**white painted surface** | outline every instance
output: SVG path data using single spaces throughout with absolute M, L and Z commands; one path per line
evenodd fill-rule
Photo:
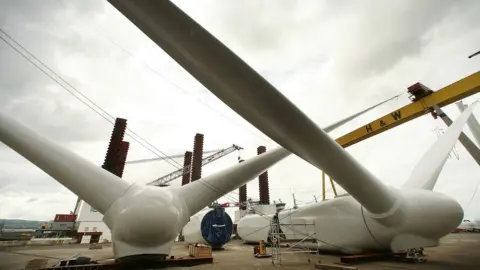
M 87 201 L 101 212 L 106 212 L 109 206 L 129 188 L 130 183 L 102 169 L 78 155 L 64 148 L 47 138 L 42 136 L 24 125 L 0 112 L 0 140 L 21 155 L 41 169 L 77 195 Z
M 273 204 L 268 204 L 270 205 L 254 205 L 253 208 L 256 213 L 260 213 L 266 215 L 275 214 L 277 211 L 277 206 Z
M 86 221 L 90 222 L 101 221 L 103 220 L 103 214 L 101 213 L 97 210 L 84 201 L 81 201 L 79 209 L 79 213 L 77 217 L 77 221 Z
M 463 132 L 459 135 L 459 140 L 461 143 L 478 164 L 480 167 L 480 150 L 478 146 Z M 447 126 L 451 126 L 453 122 L 448 115 L 446 115 L 444 111 L 440 108 L 437 106 L 433 106 L 438 115 L 444 122 Z M 467 125 L 474 115 L 472 114 L 467 122 Z
M 235 219 L 234 217 L 234 223 L 237 224 L 239 220 L 243 218 L 247 213 L 247 211 L 245 210 L 237 209 L 236 211 L 235 209 L 234 215 Z
M 414 168 L 408 180 L 404 185 L 404 187 L 417 188 L 432 190 L 451 151 L 458 139 L 466 123 L 472 115 L 473 109 L 477 106 L 475 102 L 471 107 L 464 111 L 457 120 L 453 122 L 445 132 L 428 150 Z M 438 110 L 442 110 L 438 108 Z
M 365 211 L 362 212 L 361 205 L 352 197 L 342 197 L 312 204 L 293 210 L 287 210 L 280 212 L 279 217 L 282 230 L 288 240 L 300 240 L 309 235 L 315 233 L 315 238 L 319 240 L 319 248 L 324 251 L 338 251 L 346 253 L 358 253 L 370 250 L 393 250 L 403 249 L 405 245 L 435 246 L 440 238 L 449 233 L 456 227 L 463 217 L 463 210 L 457 202 L 442 194 L 424 190 L 398 190 L 403 199 L 401 209 L 405 210 L 405 216 L 409 218 L 389 226 L 384 225 L 368 215 Z M 237 223 L 237 230 L 239 235 L 245 242 L 257 242 L 261 240 L 267 241 L 270 228 L 270 220 L 271 216 L 247 215 Z M 306 223 L 315 225 L 302 225 Z M 433 228 L 431 224 L 437 224 Z M 423 200 L 418 198 L 428 198 Z
M 110 242 L 112 241 L 111 232 L 107 225 L 103 221 L 103 215 L 84 201 L 81 201 L 79 209 L 79 214 L 77 218 L 78 222 L 77 223 L 78 232 L 91 232 L 95 231 L 98 232 L 102 232 L 99 242 L 107 241 Z
M 473 135 L 478 146 L 479 144 L 480 146 L 480 125 L 478 121 L 474 115 L 472 114 L 467 123 L 467 124 Z M 464 105 L 462 101 L 456 103 L 457 106 L 461 113 L 468 108 L 466 105 Z
M 470 220 L 465 220 L 456 228 L 463 231 L 468 231 L 470 232 L 475 231 L 480 231 L 480 221 Z
M 85 244 L 90 243 L 91 237 L 90 235 L 84 235 L 83 237 L 82 235 L 81 244 Z
M 78 223 L 78 232 L 100 232 L 102 233 L 100 237 L 99 242 L 101 243 L 105 241 L 111 242 L 112 241 L 111 232 L 110 230 L 103 221 L 96 221 L 90 222 L 86 221 L 82 221 Z
M 184 236 L 184 241 L 188 244 L 196 244 L 196 243 L 208 245 L 208 244 L 203 237 L 201 231 L 201 223 L 203 218 L 208 212 L 212 210 L 213 209 L 207 209 L 203 210 L 191 217 L 189 222 L 184 227 L 182 232 Z

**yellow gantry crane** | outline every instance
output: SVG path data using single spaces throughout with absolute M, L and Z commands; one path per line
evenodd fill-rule
M 345 148 L 405 123 L 426 114 L 431 113 L 435 116 L 432 106 L 435 105 L 442 107 L 461 100 L 476 93 L 480 92 L 480 72 L 476 72 L 462 79 L 436 91 L 432 90 L 420 83 L 417 83 L 408 88 L 407 92 L 410 94 L 411 103 L 401 108 L 383 116 L 337 139 L 335 141 Z M 322 199 L 325 200 L 325 174 L 322 172 Z M 330 178 L 331 185 L 335 196 L 338 196 L 332 179 Z

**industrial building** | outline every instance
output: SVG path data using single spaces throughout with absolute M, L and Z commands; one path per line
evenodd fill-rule
M 104 216 L 96 210 L 85 202 L 83 200 L 80 204 L 79 208 L 77 221 L 75 226 L 77 233 L 77 242 L 84 243 L 94 243 L 111 242 L 111 233 L 109 228 L 105 224 L 102 220 Z

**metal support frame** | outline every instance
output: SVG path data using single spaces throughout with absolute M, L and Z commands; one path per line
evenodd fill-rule
M 282 264 L 282 254 L 305 253 L 308 255 L 308 262 L 312 262 L 312 258 L 311 254 L 315 251 L 317 259 L 319 255 L 319 248 L 316 237 L 315 228 L 315 222 L 309 223 L 305 222 L 302 224 L 281 224 L 277 214 L 272 218 L 271 225 L 270 235 L 272 252 L 271 255 L 272 261 L 272 265 Z M 287 235 L 300 235 L 304 236 L 303 238 L 290 244 L 285 250 L 281 250 L 282 240 L 288 242 Z M 313 250 L 304 244 L 309 240 L 316 245 L 316 250 Z M 297 233 L 283 233 L 280 226 L 284 226 Z M 305 233 L 293 228 L 303 226 Z M 313 228 L 313 233 L 309 233 L 307 227 Z
M 326 176 L 325 172 L 322 171 L 322 201 L 325 201 L 326 199 Z M 329 180 L 334 194 L 334 198 L 338 196 L 337 191 L 333 180 L 329 175 Z
M 334 197 L 338 196 L 334 181 L 333 180 L 329 175 L 329 177 L 331 185 L 334 195 Z
M 415 261 L 413 262 L 422 263 L 427 261 L 426 256 L 423 252 L 424 249 L 422 248 L 414 248 L 412 249 L 407 249 L 406 252 L 405 259 L 409 261 Z
M 326 195 L 325 180 L 325 173 L 326 172 L 322 171 L 322 201 L 325 201 L 326 199 Z

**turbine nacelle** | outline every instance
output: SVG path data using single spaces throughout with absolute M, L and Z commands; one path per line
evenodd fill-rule
M 315 235 L 319 250 L 330 252 L 340 252 L 350 254 L 404 250 L 414 248 L 429 247 L 438 245 L 439 239 L 454 230 L 461 221 L 463 216 L 463 210 L 456 201 L 442 194 L 428 190 L 404 189 L 392 189 L 392 192 L 399 198 L 396 209 L 387 217 L 380 218 L 370 213 L 354 198 L 350 196 L 341 197 L 308 205 L 294 210 L 290 209 L 280 212 L 281 228 L 288 240 L 300 240 L 309 235 Z M 247 242 L 256 242 L 269 239 L 270 221 L 267 217 L 258 215 L 252 215 L 243 217 L 237 224 L 237 230 L 240 237 Z M 314 224 L 308 226 L 298 225 L 303 223 Z M 318 248 L 315 244 L 311 248 Z
M 403 224 L 407 228 L 413 228 L 421 234 L 427 237 L 440 238 L 448 234 L 456 228 L 460 224 L 463 219 L 464 213 L 463 209 L 457 201 L 450 197 L 441 193 L 425 190 L 403 190 L 402 196 L 406 203 L 407 210 L 412 220 L 407 224 Z
M 438 245 L 439 239 L 453 231 L 463 219 L 464 212 L 460 204 L 455 200 L 443 194 L 429 190 L 413 189 L 406 188 L 397 190 L 399 201 L 399 207 L 393 214 L 385 218 L 377 218 L 365 212 L 366 224 L 376 239 L 384 239 L 390 242 L 390 249 L 395 251 L 404 249 L 434 246 Z
M 125 194 L 114 202 L 105 214 L 103 220 L 111 230 L 114 247 L 114 252 L 117 257 L 127 257 L 139 254 L 143 256 L 150 254 L 161 257 L 169 254 L 173 241 L 185 224 L 189 221 L 190 215 L 183 199 L 179 197 L 176 189 L 168 187 L 160 188 L 153 186 L 146 186 L 134 184 L 127 190 Z

